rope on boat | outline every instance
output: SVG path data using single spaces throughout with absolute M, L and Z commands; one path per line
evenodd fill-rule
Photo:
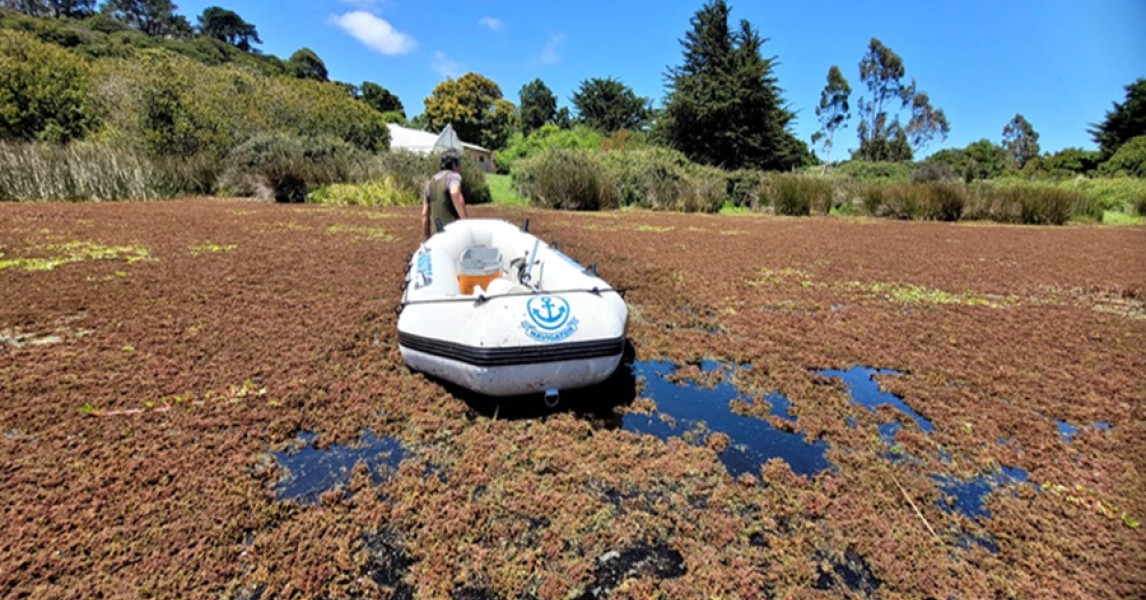
M 586 289 L 573 289 L 518 292 L 511 292 L 489 296 L 481 294 L 475 297 L 464 296 L 407 301 L 403 300 L 397 305 L 397 311 L 400 311 L 407 306 L 414 305 L 471 302 L 476 305 L 480 305 L 494 299 L 513 297 L 525 297 L 538 295 L 587 293 L 599 296 L 604 293 L 613 292 L 624 298 L 625 292 L 624 288 L 616 288 L 612 287 L 604 288 L 593 287 Z

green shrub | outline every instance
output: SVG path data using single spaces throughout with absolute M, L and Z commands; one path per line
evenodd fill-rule
M 690 171 L 685 194 L 680 197 L 673 209 L 682 212 L 715 214 L 720 211 L 728 196 L 727 191 L 727 184 L 724 177 L 725 172 L 719 168 L 703 166 L 694 166 Z
M 740 207 L 757 208 L 759 204 L 759 196 L 760 186 L 765 176 L 764 172 L 747 169 L 741 169 L 725 173 L 725 193 L 727 201 L 733 206 Z
M 1131 211 L 1137 200 L 1146 196 L 1146 179 L 1127 177 L 1085 178 L 1076 178 L 1058 183 L 1059 188 L 1080 190 L 1087 198 L 1099 203 L 1104 210 L 1127 212 Z
M 1146 134 L 1132 138 L 1121 146 L 1107 161 L 1100 166 L 1099 171 L 1106 175 L 1114 176 L 1121 175 L 1142 178 L 1146 177 Z
M 461 162 L 462 192 L 467 205 L 488 203 L 492 201 L 492 197 L 489 186 L 486 180 L 485 172 L 477 162 L 467 158 Z
M 279 202 L 303 202 L 309 189 L 349 179 L 355 163 L 360 163 L 367 159 L 366 155 L 345 142 L 331 137 L 319 138 L 280 134 L 259 134 L 235 148 L 227 158 L 227 170 L 224 174 L 224 186 L 240 194 L 253 194 L 264 188 Z
M 420 202 L 424 191 L 424 185 L 440 168 L 440 156 L 435 154 L 424 155 L 401 150 L 380 153 L 363 162 L 353 164 L 348 179 L 352 182 L 365 182 L 387 177 L 391 179 L 391 185 L 414 203 Z M 462 179 L 462 191 L 468 205 L 491 202 L 491 194 L 484 172 L 479 164 L 467 158 L 462 161 L 461 171 Z
M 88 91 L 90 86 L 88 67 L 83 60 L 56 46 L 42 42 L 29 34 L 0 30 L 0 139 L 37 140 L 55 142 L 65 142 L 83 137 L 99 123 Z
M 558 148 L 550 148 L 533 157 L 518 161 L 512 172 L 514 184 L 526 198 L 530 198 L 531 205 L 568 210 L 595 210 L 615 208 L 617 204 L 613 183 L 593 155 L 583 151 Z
M 906 181 L 910 179 L 915 166 L 910 161 L 898 162 L 852 160 L 833 166 L 833 174 L 851 176 L 866 181 Z
M 1038 175 L 1056 177 L 1071 177 L 1079 175 L 1088 175 L 1097 169 L 1100 159 L 1100 152 L 1083 150 L 1078 148 L 1065 148 L 1053 154 L 1047 154 L 1031 160 L 1023 167 L 1023 172 L 1032 175 Z
M 950 165 L 945 162 L 938 161 L 936 162 L 928 162 L 917 168 L 912 172 L 911 181 L 914 183 L 923 183 L 947 181 L 957 179 Z
M 403 186 L 398 184 L 393 176 L 387 175 L 379 179 L 356 184 L 346 183 L 337 183 L 321 187 L 308 195 L 307 201 L 319 204 L 349 206 L 403 206 L 416 205 L 420 203 L 420 199 Z
M 99 110 L 110 128 L 108 134 L 128 144 L 140 144 L 156 155 L 171 154 L 181 156 L 204 155 L 222 159 L 236 146 L 263 132 L 280 132 L 306 137 L 336 137 L 367 151 L 385 150 L 389 143 L 389 132 L 380 114 L 350 97 L 335 84 L 264 76 L 250 69 L 231 64 L 218 67 L 210 67 L 166 50 L 140 50 L 133 58 L 96 61 L 95 74 Z
M 98 35 L 90 29 L 72 21 L 60 19 L 36 18 L 17 13 L 0 11 L 0 29 L 4 29 L 23 32 L 31 35 L 46 43 L 69 48 L 76 47 L 92 43 Z
M 698 165 L 690 161 L 680 152 L 666 148 L 652 147 L 647 149 L 609 152 L 600 155 L 600 162 L 611 180 L 615 182 L 619 203 L 623 206 L 635 206 L 655 210 L 714 213 L 720 210 L 726 196 L 725 173 L 718 169 Z
M 673 210 L 688 186 L 686 181 L 689 177 L 686 167 L 688 160 L 679 152 L 663 148 L 631 152 L 612 152 L 601 155 L 601 163 L 617 181 L 618 200 L 622 206 L 637 206 L 648 209 Z
M 602 136 L 598 131 L 583 125 L 576 126 L 571 129 L 562 129 L 551 122 L 526 136 L 516 132 L 510 137 L 505 148 L 497 152 L 496 159 L 498 171 L 502 173 L 511 173 L 514 164 L 519 160 L 537 155 L 543 151 L 552 148 L 575 149 L 590 151 L 596 151 L 602 147 Z
M 143 200 L 169 197 L 179 191 L 179 177 L 143 154 L 100 144 L 77 142 L 67 145 L 40 143 L 0 143 L 0 200 L 29 201 Z

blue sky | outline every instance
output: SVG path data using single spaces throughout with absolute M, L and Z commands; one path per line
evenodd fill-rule
M 766 38 L 765 55 L 778 57 L 775 71 L 786 102 L 799 114 L 793 132 L 806 142 L 819 127 L 814 111 L 830 65 L 838 64 L 852 86 L 853 119 L 836 140 L 836 151 L 856 148 L 854 105 L 862 92 L 857 66 L 870 38 L 876 37 L 902 57 L 907 72 L 947 115 L 952 130 L 945 141 L 932 143 L 923 155 L 945 147 L 962 147 L 983 137 L 999 143 L 1004 125 L 1019 112 L 1038 130 L 1044 152 L 1070 147 L 1095 148 L 1087 126 L 1103 119 L 1112 102 L 1125 99 L 1125 86 L 1146 73 L 1146 0 L 895 0 L 775 2 L 730 0 L 733 20 L 747 19 Z M 209 5 L 231 9 L 258 28 L 264 52 L 285 58 L 302 46 L 312 48 L 324 61 L 332 79 L 354 83 L 373 80 L 399 96 L 411 117 L 422 112 L 425 99 L 439 82 L 473 71 L 493 80 L 515 105 L 522 85 L 540 77 L 565 107 L 583 79 L 612 76 L 660 105 L 665 95 L 664 72 L 682 62 L 680 40 L 702 0 L 552 2 L 495 0 L 224 0 L 206 1 L 174 0 L 191 21 Z

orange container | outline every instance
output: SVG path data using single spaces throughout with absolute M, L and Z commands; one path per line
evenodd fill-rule
M 488 289 L 490 282 L 501 275 L 501 255 L 497 249 L 484 246 L 475 246 L 466 249 L 462 254 L 458 278 L 460 291 L 463 294 L 470 295 L 474 293 L 475 286 L 479 286 L 484 290 Z
M 469 295 L 473 294 L 476 286 L 480 286 L 483 291 L 488 289 L 490 282 L 499 277 L 501 273 L 494 273 L 487 275 L 469 275 L 463 274 L 458 276 L 460 290 L 462 294 Z

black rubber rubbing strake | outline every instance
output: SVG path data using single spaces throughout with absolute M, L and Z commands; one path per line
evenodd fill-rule
M 508 366 L 578 360 L 620 355 L 624 348 L 624 338 L 578 342 L 562 343 L 540 346 L 496 347 L 475 347 L 399 332 L 399 344 L 406 348 L 480 367 Z

